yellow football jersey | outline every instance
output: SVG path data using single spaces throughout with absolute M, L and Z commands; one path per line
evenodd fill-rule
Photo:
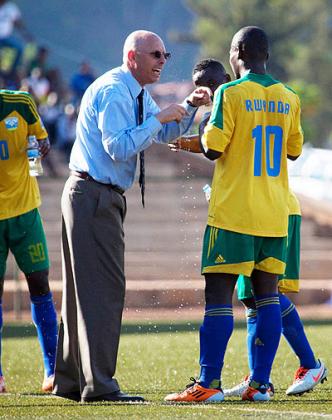
M 222 156 L 216 161 L 212 185 L 212 192 L 209 206 L 208 225 L 245 234 L 270 237 L 280 237 L 287 236 L 288 222 L 288 189 L 287 154 L 297 156 L 301 154 L 303 141 L 303 134 L 300 123 L 300 102 L 298 96 L 289 88 L 267 75 L 249 73 L 240 79 L 220 86 L 216 92 L 211 117 L 203 135 L 202 142 L 204 148 L 222 152 Z
M 292 190 L 289 190 L 289 205 L 288 203 L 289 209 L 289 215 L 300 215 L 301 217 L 301 209 L 299 201 L 295 194 Z
M 30 94 L 24 92 L 0 90 L 0 220 L 17 216 L 25 213 L 37 207 L 41 204 L 39 189 L 36 179 L 29 175 L 29 165 L 26 151 L 27 145 L 27 135 L 35 135 L 39 141 L 47 137 L 47 133 L 42 123 L 37 111 L 36 106 Z

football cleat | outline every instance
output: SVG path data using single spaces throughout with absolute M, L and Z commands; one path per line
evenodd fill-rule
M 268 401 L 270 400 L 269 385 L 261 385 L 254 381 L 251 381 L 247 389 L 243 392 L 242 396 L 242 400 L 247 401 L 261 402 Z
M 187 403 L 219 403 L 224 401 L 224 395 L 222 390 L 220 386 L 217 388 L 204 388 L 195 378 L 190 378 L 193 382 L 188 385 L 184 391 L 177 393 L 173 393 L 166 396 L 164 400 L 168 402 Z
M 328 371 L 323 362 L 319 360 L 318 361 L 320 364 L 318 368 L 308 369 L 301 367 L 296 371 L 293 384 L 286 390 L 286 395 L 302 395 L 303 393 L 311 391 L 314 387 L 320 383 L 322 383 L 327 380 Z
M 250 378 L 248 374 L 241 383 L 237 385 L 232 388 L 224 390 L 224 396 L 227 397 L 242 397 L 243 392 L 248 388 L 251 379 Z M 270 397 L 274 397 L 274 387 L 273 385 L 270 381 L 268 391 Z
M 52 392 L 53 388 L 54 380 L 54 374 L 44 378 L 42 385 L 42 391 L 45 392 L 49 393 Z
M 0 394 L 2 393 L 6 393 L 7 391 L 6 392 L 6 387 L 5 383 L 4 378 L 3 376 L 0 376 Z
M 232 388 L 224 390 L 224 396 L 227 397 L 232 397 L 234 396 L 241 397 L 243 393 L 248 387 L 250 382 L 250 378 L 249 375 L 247 375 L 242 382 Z

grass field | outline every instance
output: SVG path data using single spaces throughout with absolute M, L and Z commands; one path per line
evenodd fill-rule
M 181 325 L 172 325 L 172 332 L 166 324 L 154 324 L 139 326 L 125 325 L 120 345 L 117 377 L 123 390 L 145 396 L 148 403 L 136 405 L 94 403 L 90 404 L 82 404 L 44 395 L 39 391 L 42 378 L 41 357 L 32 326 L 8 326 L 4 329 L 3 356 L 3 365 L 9 394 L 0 396 L 0 418 L 105 418 L 161 419 L 166 418 L 214 418 L 237 419 L 242 418 L 275 419 L 301 419 L 332 418 L 332 388 L 330 382 L 317 386 L 315 390 L 300 397 L 286 397 L 285 390 L 290 383 L 297 367 L 297 360 L 286 343 L 282 340 L 271 376 L 277 392 L 272 402 L 266 403 L 244 403 L 237 399 L 230 399 L 221 404 L 207 405 L 168 405 L 162 401 L 167 393 L 183 388 L 189 381 L 189 377 L 198 375 L 198 340 L 197 325 L 188 323 Z M 239 382 L 247 372 L 245 336 L 245 329 L 240 327 L 235 330 L 229 345 L 223 373 L 223 386 L 227 387 Z M 318 356 L 332 369 L 332 324 L 327 324 L 305 326 L 308 336 Z

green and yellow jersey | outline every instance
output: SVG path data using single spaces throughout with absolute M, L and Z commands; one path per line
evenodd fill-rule
M 270 237 L 287 237 L 288 219 L 288 189 L 287 154 L 297 156 L 301 154 L 303 141 L 303 134 L 300 123 L 300 102 L 298 96 L 290 89 L 283 84 L 267 75 L 249 73 L 240 79 L 220 86 L 216 92 L 210 121 L 205 129 L 202 141 L 204 148 L 222 152 L 222 156 L 216 161 L 212 185 L 212 192 L 209 206 L 208 225 L 245 234 Z
M 301 216 L 301 209 L 299 201 L 294 192 L 290 189 L 289 192 L 289 205 L 288 203 L 289 209 L 289 216 L 293 215 L 297 215 Z
M 24 92 L 0 90 L 0 220 L 6 219 L 20 215 L 38 207 L 41 203 L 38 185 L 36 179 L 29 175 L 29 166 L 26 152 L 28 135 L 35 135 L 38 140 L 46 139 L 47 133 L 42 123 L 37 111 L 36 106 L 30 94 Z

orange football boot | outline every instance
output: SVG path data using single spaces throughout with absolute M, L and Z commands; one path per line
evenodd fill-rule
M 219 403 L 224 401 L 224 395 L 222 390 L 220 387 L 216 388 L 204 388 L 195 378 L 190 378 L 193 382 L 188 385 L 184 391 L 177 393 L 173 393 L 166 396 L 164 400 L 168 402 L 175 402 L 182 403 L 180 402 L 191 403 Z

